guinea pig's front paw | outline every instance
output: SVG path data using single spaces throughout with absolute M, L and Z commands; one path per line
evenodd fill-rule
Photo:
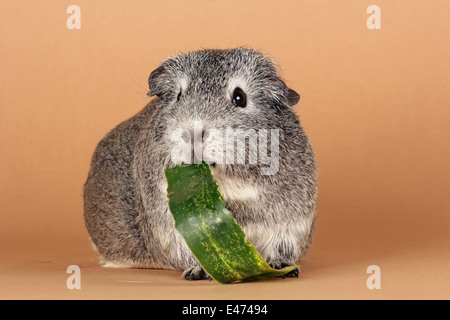
M 212 280 L 211 276 L 210 276 L 206 273 L 202 267 L 198 266 L 192 266 L 194 267 L 190 267 L 184 271 L 182 275 L 185 279 L 190 281 L 193 280 Z
M 277 262 L 273 263 L 269 263 L 269 266 L 274 269 L 281 269 L 285 267 L 291 266 L 293 264 L 289 264 L 280 262 Z M 293 270 L 288 273 L 281 276 L 280 277 L 284 279 L 287 278 L 291 277 L 291 278 L 295 277 L 298 278 L 299 276 L 299 269 L 297 266 L 297 268 Z

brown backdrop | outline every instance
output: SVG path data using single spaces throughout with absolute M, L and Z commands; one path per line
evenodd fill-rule
M 63 1 L 21 1 L 0 1 L 1 63 L 0 84 L 0 211 L 0 297 L 63 297 L 122 297 L 165 298 L 182 297 L 188 285 L 193 298 L 265 298 L 362 298 L 449 298 L 449 268 L 450 108 L 450 51 L 448 14 L 450 7 L 449 1 L 261 1 Z M 82 216 L 82 187 L 87 175 L 91 156 L 98 141 L 115 125 L 139 111 L 147 102 L 147 77 L 160 61 L 178 52 L 206 48 L 230 48 L 243 45 L 261 49 L 277 60 L 287 84 L 303 96 L 296 110 L 315 149 L 319 165 L 319 219 L 311 257 L 304 263 L 301 279 L 222 287 L 210 282 L 186 283 L 179 279 L 179 271 L 107 270 L 96 267 L 96 257 L 90 247 Z M 83 289 L 76 292 L 65 288 L 65 268 L 70 264 L 81 265 L 83 272 Z M 380 265 L 382 273 L 382 290 L 372 291 L 366 288 L 366 267 L 372 264 Z M 376 3 L 381 9 L 381 31 L 366 28 L 367 7 Z M 68 30 L 66 7 L 76 3 L 81 9 L 81 30 Z M 127 282 L 139 279 L 142 286 Z M 150 290 L 147 286 L 158 286 L 158 290 Z

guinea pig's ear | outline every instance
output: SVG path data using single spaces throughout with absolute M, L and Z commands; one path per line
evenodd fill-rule
M 163 64 L 159 67 L 150 74 L 148 81 L 150 91 L 146 94 L 149 96 L 157 96 L 162 99 L 165 99 L 167 95 L 171 92 L 171 76 L 169 72 L 165 66 Z
M 300 95 L 295 91 L 289 88 L 288 87 L 287 95 L 286 93 L 286 98 L 287 104 L 291 107 L 297 104 L 300 99 Z

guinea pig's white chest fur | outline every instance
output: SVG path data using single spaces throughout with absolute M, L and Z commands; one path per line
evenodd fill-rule
M 257 186 L 248 183 L 240 180 L 228 178 L 220 179 L 218 183 L 219 190 L 226 200 L 242 201 L 249 200 L 254 200 L 258 199 L 259 194 Z

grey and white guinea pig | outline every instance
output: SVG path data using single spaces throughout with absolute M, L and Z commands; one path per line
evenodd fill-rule
M 306 257 L 310 248 L 316 220 L 316 166 L 313 150 L 292 108 L 301 97 L 284 83 L 274 62 L 260 51 L 248 48 L 223 50 L 202 50 L 180 54 L 166 60 L 149 75 L 149 96 L 155 96 L 144 109 L 109 132 L 99 143 L 94 153 L 89 174 L 84 187 L 84 217 L 89 234 L 104 266 L 143 268 L 160 268 L 182 270 L 185 278 L 190 280 L 210 278 L 190 251 L 181 235 L 174 229 L 174 221 L 168 207 L 167 188 L 164 170 L 183 162 L 208 161 L 220 190 L 226 201 L 226 206 L 243 229 L 249 241 L 266 261 L 275 269 L 291 265 Z M 204 155 L 204 149 L 215 150 Z M 299 275 L 297 269 L 289 275 Z M 231 141 L 231 136 L 241 142 Z

